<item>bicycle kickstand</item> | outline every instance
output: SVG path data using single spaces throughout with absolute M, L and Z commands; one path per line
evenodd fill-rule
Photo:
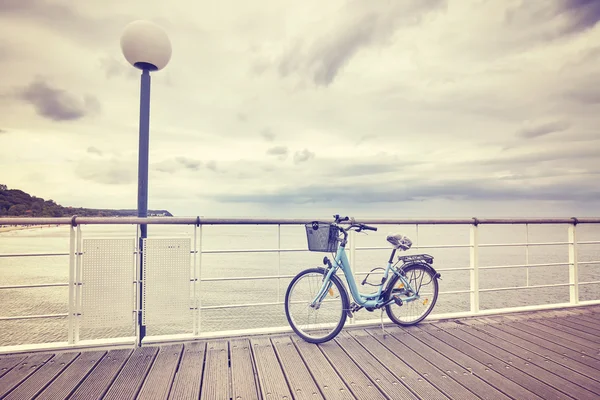
M 381 324 L 383 339 L 386 339 L 386 334 L 387 334 L 384 327 L 383 318 L 383 309 L 381 309 Z

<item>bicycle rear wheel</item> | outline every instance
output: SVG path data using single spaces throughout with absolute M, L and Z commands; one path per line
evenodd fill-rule
M 322 268 L 311 268 L 300 272 L 289 284 L 285 298 L 285 311 L 289 324 L 298 336 L 309 343 L 322 343 L 332 339 L 339 333 L 346 321 L 349 302 L 347 294 L 342 283 L 338 277 L 333 275 L 330 282 L 330 286 L 322 302 L 318 303 L 312 308 L 310 304 L 320 291 L 327 271 Z
M 395 276 L 390 283 L 386 296 L 387 301 L 394 295 L 403 302 L 400 306 L 395 303 L 386 306 L 386 312 L 389 318 L 395 323 L 399 325 L 406 326 L 415 325 L 427 317 L 434 307 L 436 303 L 439 289 L 436 274 L 431 268 L 426 265 L 420 264 L 413 264 L 403 269 L 405 275 L 404 277 L 409 284 L 411 288 L 405 288 L 399 276 Z M 418 295 L 416 299 L 409 301 L 405 299 L 412 297 L 414 294 Z

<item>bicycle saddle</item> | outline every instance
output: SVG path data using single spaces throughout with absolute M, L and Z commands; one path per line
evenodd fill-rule
M 389 234 L 387 237 L 387 241 L 391 243 L 393 245 L 395 249 L 400 249 L 404 251 L 409 249 L 412 245 L 412 241 L 406 236 L 403 235 L 399 233 L 395 233 L 397 234 Z

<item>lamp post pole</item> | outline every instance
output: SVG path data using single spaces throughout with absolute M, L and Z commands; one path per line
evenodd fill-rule
M 171 58 L 171 44 L 166 33 L 159 26 L 147 21 L 136 21 L 129 24 L 125 29 L 121 38 L 121 46 L 124 56 L 130 64 L 141 70 L 139 137 L 138 172 L 138 187 L 137 214 L 139 218 L 146 218 L 148 213 L 148 177 L 149 155 L 149 132 L 151 71 L 156 71 L 165 67 Z M 139 227 L 137 290 L 137 306 L 136 327 L 137 345 L 141 347 L 142 341 L 146 334 L 146 327 L 144 323 L 144 270 L 143 265 L 144 241 L 147 237 L 147 224 L 143 223 Z
M 138 203 L 137 207 L 138 217 L 143 218 L 147 218 L 148 200 L 148 177 L 149 155 L 149 128 L 150 106 L 150 93 L 151 81 L 150 74 L 148 69 L 143 69 L 141 77 L 140 104 L 139 138 L 138 181 Z M 147 224 L 140 224 L 140 234 L 138 247 L 140 263 L 138 280 L 143 283 L 144 275 L 142 262 L 144 249 L 144 239 L 147 238 Z M 138 314 L 138 330 L 139 328 L 138 341 L 139 346 L 146 333 L 146 327 L 143 323 L 143 318 L 141 310 Z M 140 288 L 138 295 L 140 308 L 143 304 L 143 288 Z

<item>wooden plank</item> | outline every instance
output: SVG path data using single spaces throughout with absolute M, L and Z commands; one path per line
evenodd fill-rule
M 234 339 L 230 341 L 230 353 L 232 384 L 232 398 L 239 400 L 259 400 L 256 382 L 256 374 L 249 339 Z
M 494 356 L 509 362 L 513 360 L 513 366 L 519 368 L 519 364 L 524 369 L 532 368 L 533 376 L 566 394 L 572 397 L 580 399 L 587 398 L 592 398 L 600 395 L 600 382 L 580 374 L 548 358 L 539 355 L 527 349 L 515 345 L 510 342 L 504 342 L 498 341 L 498 338 L 487 333 L 473 328 L 467 328 L 454 331 L 453 335 L 473 344 L 476 342 L 493 344 Z M 502 348 L 494 344 L 496 343 L 502 343 Z M 461 335 L 466 332 L 469 336 Z
M 291 393 L 284 375 L 274 350 L 271 342 L 268 337 L 261 337 L 250 339 L 258 374 L 258 380 L 263 399 L 292 399 Z
M 594 379 L 599 376 L 600 368 L 600 361 L 592 359 L 566 348 L 526 333 L 524 333 L 515 328 L 503 324 L 492 326 L 474 326 L 479 329 L 495 337 L 500 340 L 519 346 L 524 349 L 532 351 L 546 359 L 552 360 L 573 370 Z
M 130 349 L 110 350 L 85 379 L 77 388 L 69 400 L 94 400 L 101 399 L 109 387 L 128 359 L 132 352 Z
M 507 395 L 515 399 L 541 399 L 543 398 L 517 384 L 493 368 L 491 368 L 492 364 L 488 365 L 483 360 L 469 356 L 468 354 L 448 344 L 435 336 L 432 335 L 430 330 L 426 331 L 417 327 L 405 330 L 419 341 L 426 344 L 433 349 L 444 355 L 447 358 L 459 364 L 462 368 L 466 369 L 468 374 L 473 374 Z M 394 328 L 390 330 L 395 333 Z
M 80 353 L 71 352 L 67 353 L 62 353 L 58 354 L 38 369 L 16 388 L 5 397 L 6 400 L 27 400 L 36 397 L 40 392 L 78 357 Z
M 24 361 L 27 356 L 23 355 L 24 356 L 6 356 L 0 357 L 0 378 L 10 371 L 10 370 Z
M 454 329 L 450 335 L 449 331 L 435 330 L 430 330 L 428 333 L 455 348 L 459 351 L 475 359 L 516 383 L 547 400 L 552 399 L 564 399 L 566 395 L 547 382 L 539 381 L 534 374 L 538 373 L 545 377 L 549 377 L 550 374 L 544 374 L 543 370 L 536 366 L 522 361 L 515 357 L 511 357 L 489 343 L 483 342 L 472 337 L 462 340 L 458 337 L 454 335 L 460 330 Z
M 180 359 L 183 348 L 183 344 L 176 344 L 161 347 L 154 363 L 144 382 L 137 399 L 144 400 L 164 400 L 168 399 L 169 394 Z
M 573 318 L 575 319 L 579 322 L 593 328 L 600 329 L 600 319 L 596 318 L 595 318 L 589 314 L 583 314 Z
M 389 372 L 385 367 L 369 353 L 351 336 L 345 331 L 343 331 L 334 339 L 346 353 L 377 386 L 387 397 L 394 399 L 416 399 L 417 397 L 404 383 Z
M 534 325 L 519 323 L 515 324 L 511 323 L 504 326 L 512 327 L 533 336 L 537 337 L 550 343 L 564 347 L 576 352 L 586 357 L 600 361 L 600 355 L 593 349 L 575 342 L 571 341 L 564 337 L 561 332 L 554 331 L 542 325 L 539 329 Z
M 559 329 L 543 324 L 538 321 L 528 321 L 523 323 L 523 325 L 533 328 L 534 330 L 538 330 L 539 333 L 545 336 L 548 334 L 553 335 L 557 337 L 562 341 L 567 341 L 565 342 L 570 348 L 570 343 L 574 343 L 584 348 L 589 350 L 585 353 L 591 356 L 596 355 L 599 349 L 594 343 L 587 340 L 577 335 L 570 333 L 565 330 Z
M 118 400 L 135 399 L 150 369 L 158 351 L 158 347 L 142 347 L 136 348 L 123 367 L 110 387 L 103 399 L 110 400 Z
M 416 332 L 414 336 L 410 334 L 404 329 L 395 327 L 385 329 L 393 335 L 391 336 L 403 346 L 409 349 L 439 369 L 444 374 L 440 376 L 443 380 L 447 378 L 456 381 L 482 399 L 507 399 L 511 398 L 497 389 L 485 380 L 488 374 L 487 372 L 478 377 L 477 373 L 478 371 L 476 366 L 468 370 L 461 365 L 459 361 L 467 360 L 466 367 L 470 365 L 470 358 L 466 357 L 462 359 L 448 358 L 434 348 L 429 346 L 417 338 L 425 334 Z M 402 348 L 403 354 L 408 350 Z M 490 380 L 496 382 L 491 375 Z
M 55 355 L 51 354 L 35 354 L 30 356 L 6 373 L 0 380 L 0 398 L 2 398 L 20 384 L 49 360 Z
M 83 379 L 87 376 L 90 371 L 98 365 L 106 353 L 105 351 L 91 351 L 89 352 L 84 352 L 72 363 L 48 386 L 39 394 L 38 398 L 46 400 L 62 400 L 67 399 Z
M 332 340 L 319 345 L 320 349 L 340 376 L 345 380 L 350 390 L 357 399 L 363 400 L 377 400 L 386 398 L 370 378 L 364 373 L 360 369 L 336 342 Z
M 292 341 L 308 368 L 321 392 L 326 399 L 338 399 L 343 400 L 353 397 L 352 392 L 349 392 L 349 388 L 339 376 L 333 367 L 329 363 L 317 345 L 306 342 L 297 336 Z
M 600 337 L 593 334 L 590 334 L 566 325 L 563 325 L 554 320 L 538 320 L 537 323 L 544 325 L 555 330 L 559 330 L 565 333 L 567 333 L 585 340 L 589 342 L 589 346 L 596 349 L 600 349 Z
M 230 396 L 229 391 L 230 387 L 228 345 L 227 340 L 218 340 L 216 341 L 208 341 L 206 349 L 206 363 L 201 392 L 201 399 L 220 400 L 229 400 Z
M 439 399 L 445 399 L 449 398 L 429 382 L 427 378 L 414 370 L 412 365 L 405 362 L 384 346 L 372 336 L 363 330 L 354 330 L 349 332 L 352 337 L 365 348 L 368 352 L 385 366 L 397 379 L 402 381 L 406 385 L 420 398 Z
M 456 381 L 447 373 L 439 369 L 432 363 L 434 360 L 429 361 L 414 351 L 408 346 L 398 340 L 392 335 L 388 334 L 384 336 L 381 329 L 370 329 L 366 331 L 383 346 L 398 357 L 402 362 L 385 363 L 389 369 L 402 372 L 405 370 L 404 364 L 415 370 L 418 375 L 429 382 L 448 397 L 455 398 L 459 398 L 464 400 L 471 399 L 479 399 L 479 397 Z
M 553 319 L 552 322 L 575 330 L 585 333 L 596 339 L 596 343 L 600 342 L 600 336 L 599 332 L 598 327 L 592 326 L 588 326 L 587 324 L 572 317 L 568 317 L 562 318 Z
M 293 344 L 289 336 L 276 336 L 271 338 L 274 347 L 283 370 L 295 399 L 323 399 L 323 396 L 305 364 L 297 350 Z
M 204 363 L 206 342 L 195 342 L 197 343 L 185 344 L 183 355 L 178 371 L 176 373 L 173 386 L 170 393 L 169 399 L 176 400 L 199 400 L 201 383 L 204 367 Z

